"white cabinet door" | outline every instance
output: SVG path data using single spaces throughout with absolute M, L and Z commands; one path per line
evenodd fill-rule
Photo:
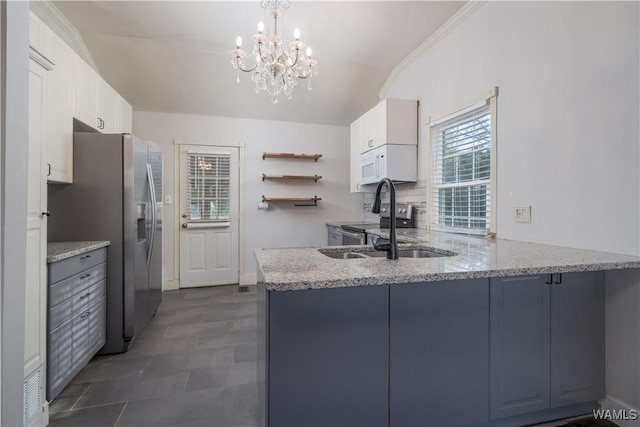
M 76 56 L 74 70 L 75 81 L 74 110 L 74 117 L 91 127 L 95 129 L 99 129 L 98 114 L 98 85 L 99 77 L 95 71 L 78 56 Z
M 120 133 L 132 133 L 132 106 L 123 98 L 119 95 L 118 112 L 118 127 Z
M 378 112 L 378 119 L 385 124 L 385 128 L 379 128 L 380 136 L 376 135 L 376 138 L 384 137 L 384 141 L 381 145 L 385 144 L 418 145 L 417 135 L 418 117 L 418 102 L 414 100 L 386 99 Z
M 47 79 L 47 70 L 31 59 L 29 70 L 29 117 L 27 199 L 26 262 L 25 299 L 24 364 L 25 379 L 46 364 L 46 293 L 47 289 L 46 276 L 46 246 L 47 234 L 45 213 L 47 200 L 46 169 Z M 44 401 L 44 385 L 42 389 L 38 391 L 40 398 Z M 45 385 L 43 377 L 40 384 Z
M 98 83 L 100 90 L 99 98 L 100 100 L 98 114 L 98 130 L 103 133 L 118 133 L 120 132 L 118 124 L 118 112 L 119 96 L 117 92 L 103 80 L 98 76 Z
M 355 121 L 351 124 L 350 131 L 351 138 L 350 143 L 350 192 L 354 193 L 357 192 L 361 192 L 361 187 L 360 154 L 362 150 L 362 128 L 361 130 L 362 122 L 361 118 Z
M 47 138 L 49 171 L 48 180 L 54 182 L 71 183 L 73 175 L 73 82 L 74 60 L 75 55 L 67 45 L 49 29 L 47 36 L 55 63 L 55 67 L 49 72 L 48 79 L 49 94 L 48 99 L 48 121 L 47 125 L 48 133 Z

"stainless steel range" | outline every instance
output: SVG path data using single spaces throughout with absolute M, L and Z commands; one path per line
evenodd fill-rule
M 341 225 L 342 241 L 342 245 L 364 245 L 372 243 L 368 236 L 367 229 L 382 228 L 390 228 L 390 204 L 381 204 L 380 223 L 368 223 L 346 224 Z M 415 228 L 415 217 L 413 214 L 413 208 L 411 204 L 396 204 L 396 228 Z

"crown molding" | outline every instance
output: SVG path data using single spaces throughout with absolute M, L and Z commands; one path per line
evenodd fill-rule
M 56 65 L 36 49 L 29 45 L 29 58 L 33 60 L 44 68 L 48 71 L 52 71 Z
M 393 68 L 381 89 L 378 95 L 379 99 L 384 99 L 387 95 L 388 90 L 390 86 L 396 78 L 406 67 L 412 63 L 421 55 L 437 44 L 441 40 L 485 4 L 489 0 L 472 0 L 467 3 L 450 18 L 427 39 L 422 43 Z
M 97 67 L 93 59 L 91 54 L 77 29 L 73 25 L 59 10 L 50 0 L 39 0 L 37 1 L 30 1 L 32 7 L 37 7 L 53 21 L 68 37 L 72 43 L 72 49 L 78 53 L 81 58 L 95 70 L 98 71 Z

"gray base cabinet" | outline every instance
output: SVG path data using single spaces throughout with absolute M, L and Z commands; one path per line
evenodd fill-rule
M 390 426 L 415 426 L 422 422 L 426 425 L 443 426 L 461 426 L 486 422 L 489 418 L 489 404 L 487 392 L 489 385 L 489 283 L 489 279 L 461 280 L 460 281 L 394 285 L 390 289 Z
M 365 287 L 269 293 L 269 313 L 267 361 L 268 395 L 268 426 L 387 426 L 388 372 L 388 286 Z
M 490 410 L 491 420 L 597 400 L 604 397 L 604 272 L 586 272 L 535 276 L 491 279 L 490 290 L 491 313 L 490 318 Z
M 47 369 L 47 400 L 52 401 L 92 358 L 105 343 L 106 329 L 106 247 L 58 262 L 49 264 L 48 308 Z
M 507 278 L 497 278 L 282 292 L 267 292 L 262 283 L 258 283 L 258 326 L 259 382 L 264 396 L 266 424 L 270 426 L 474 426 L 509 427 L 533 424 L 590 412 L 604 396 L 604 272 L 587 272 Z

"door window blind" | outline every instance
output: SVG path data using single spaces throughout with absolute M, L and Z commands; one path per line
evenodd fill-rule
M 455 231 L 478 234 L 489 234 L 491 224 L 491 199 L 492 195 L 491 180 L 491 110 L 489 105 L 484 105 L 464 112 L 449 119 L 442 120 L 433 125 L 431 129 L 432 153 L 432 177 L 431 196 L 432 200 L 431 225 L 432 229 L 447 231 Z
M 187 185 L 186 192 L 186 205 L 183 210 L 188 216 L 189 220 L 194 222 L 215 221 L 228 221 L 230 217 L 230 155 L 226 154 L 196 153 L 189 152 L 186 158 Z

